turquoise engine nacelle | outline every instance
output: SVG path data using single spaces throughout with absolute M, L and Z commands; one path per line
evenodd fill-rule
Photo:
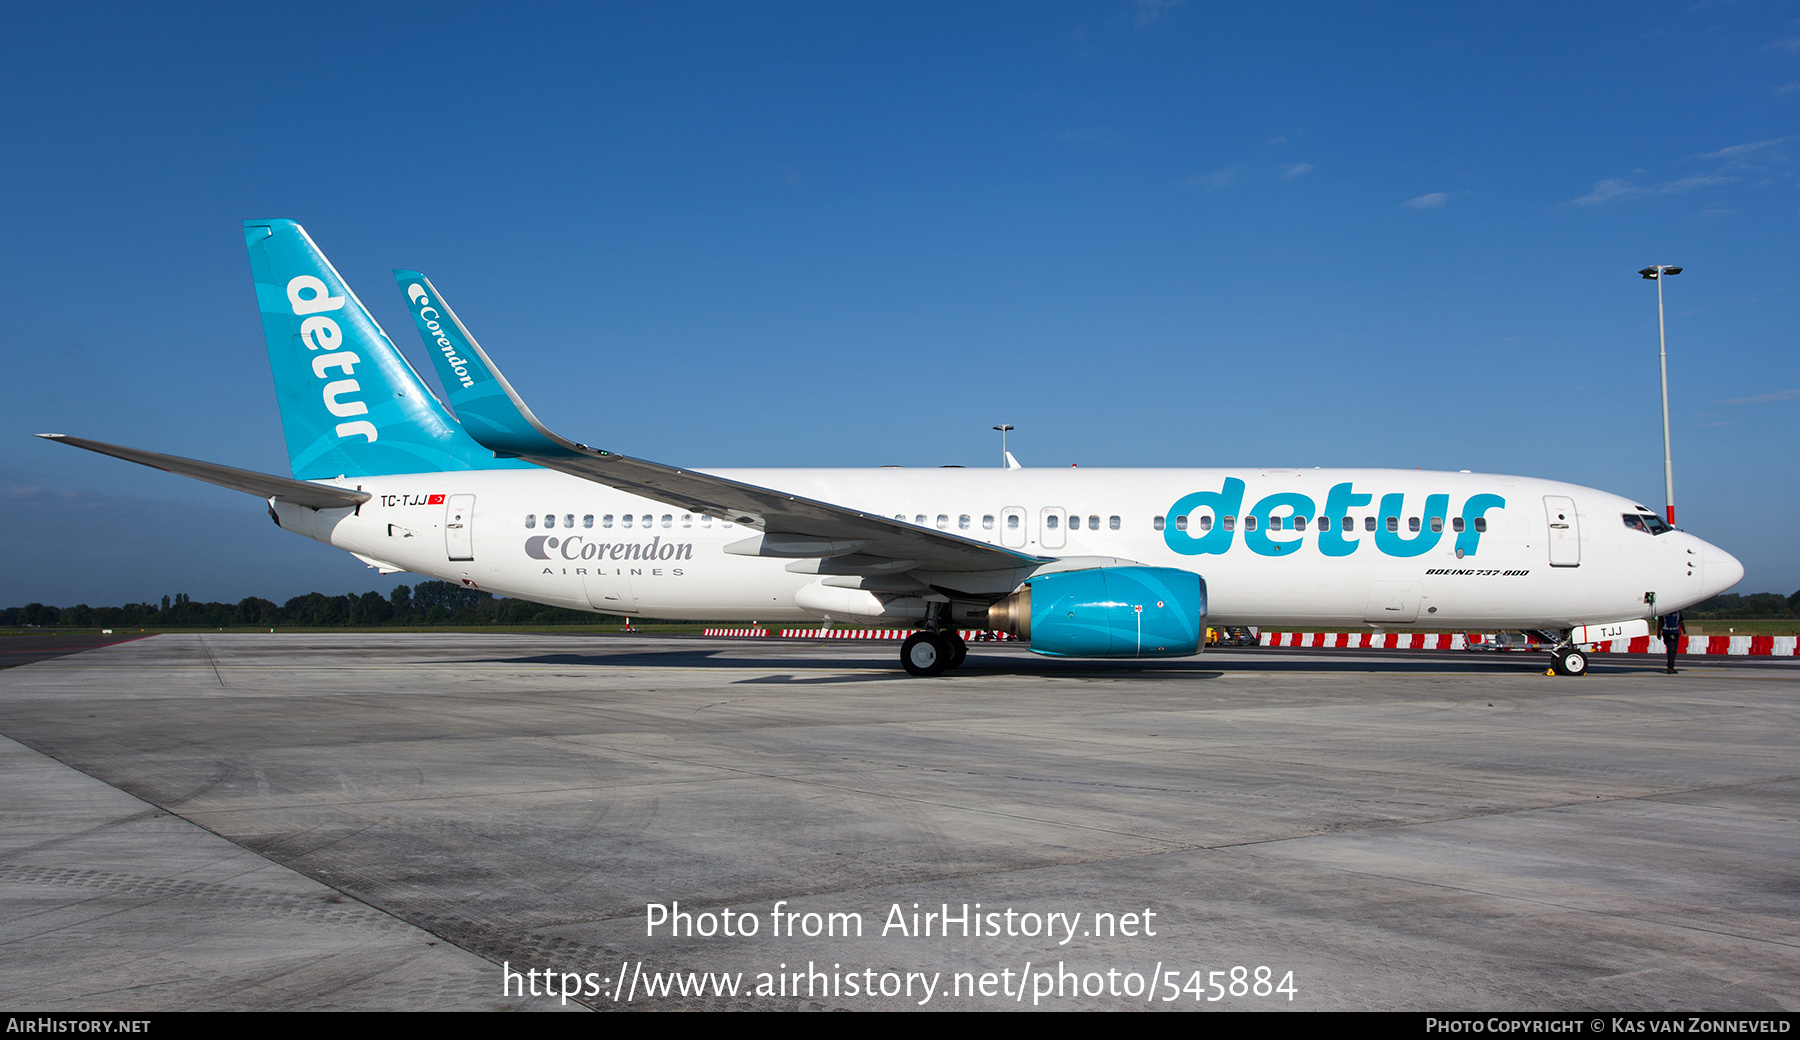
M 1054 656 L 1083 657 L 1170 657 L 1197 654 L 1203 640 L 1206 594 L 1204 581 L 1195 573 L 1172 568 L 1125 566 L 1054 572 L 1035 576 L 989 611 L 990 627 L 1031 641 L 1031 651 Z

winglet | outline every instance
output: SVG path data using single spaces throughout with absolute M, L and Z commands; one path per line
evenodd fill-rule
M 408 302 L 415 324 L 444 386 L 450 404 L 462 426 L 477 442 L 500 456 L 520 456 L 533 458 L 586 456 L 579 446 L 553 433 L 539 421 L 469 333 L 432 284 L 421 272 L 395 269 L 394 274 Z

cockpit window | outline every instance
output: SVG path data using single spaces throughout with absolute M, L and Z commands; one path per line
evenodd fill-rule
M 1674 529 L 1661 518 L 1651 513 L 1626 513 L 1621 515 L 1623 523 L 1628 528 L 1652 535 L 1659 535 Z

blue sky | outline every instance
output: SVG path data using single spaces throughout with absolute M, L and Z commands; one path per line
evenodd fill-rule
M 1667 283 L 1678 521 L 1745 560 L 1744 591 L 1800 589 L 1800 554 L 1787 526 L 1800 511 L 1797 251 L 1800 235 L 1800 4 L 1396 5 L 1032 2 L 1015 4 L 292 5 L 41 5 L 13 10 L 0 49 L 0 329 L 9 375 L 0 385 L 0 603 L 112 604 L 181 592 L 206 601 L 391 587 L 350 557 L 277 531 L 255 499 L 31 439 L 52 430 L 281 473 L 287 466 L 238 222 L 267 216 L 300 220 L 423 372 L 428 370 L 388 269 L 425 270 L 553 429 L 630 454 L 694 466 L 992 465 L 999 421 L 1027 466 L 1395 466 L 1506 472 L 1558 478 L 1662 503 L 1654 286 L 1632 272 L 1654 262 L 1687 268 Z

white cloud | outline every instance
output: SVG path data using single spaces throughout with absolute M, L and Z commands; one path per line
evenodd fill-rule
M 1181 4 L 1182 0 L 1135 0 L 1131 5 L 1135 10 L 1133 22 L 1137 28 L 1144 28 L 1159 20 L 1166 14 Z
M 1586 206 L 1622 200 L 1678 194 L 1697 189 L 1730 182 L 1733 178 L 1715 175 L 1697 175 L 1651 185 L 1636 185 L 1628 180 L 1620 178 L 1604 179 L 1596 183 L 1595 188 L 1589 194 L 1569 201 L 1567 206 Z
M 1800 36 L 1791 36 L 1775 40 L 1764 45 L 1763 50 L 1781 51 L 1792 53 L 1800 53 Z
M 1300 162 L 1288 165 L 1282 168 L 1281 176 L 1285 181 L 1299 178 L 1313 171 L 1314 167 L 1311 163 Z
M 1186 183 L 1190 186 L 1199 187 L 1209 190 L 1219 190 L 1236 184 L 1240 178 L 1237 169 L 1227 168 L 1191 178 Z
M 1735 159 L 1747 154 L 1780 144 L 1795 140 L 1794 136 L 1782 137 L 1728 147 L 1712 153 L 1707 153 L 1699 157 L 1705 159 Z
M 1775 402 L 1800 398 L 1800 389 L 1789 389 L 1782 391 L 1717 402 L 1718 404 L 1729 405 Z
M 1447 201 L 1447 194 L 1443 192 L 1434 192 L 1412 198 L 1402 204 L 1403 208 L 1424 209 L 1433 209 L 1445 207 Z

